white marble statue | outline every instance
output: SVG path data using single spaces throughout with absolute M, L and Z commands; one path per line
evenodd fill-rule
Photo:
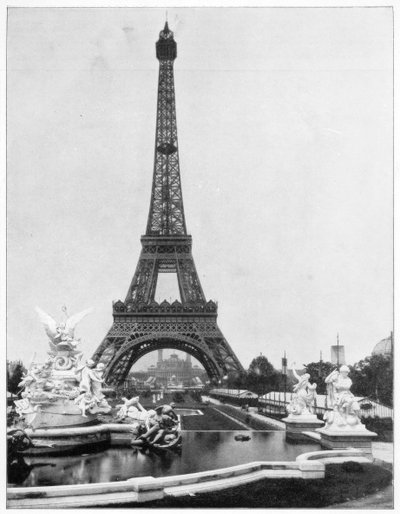
M 38 307 L 35 308 L 50 340 L 50 346 L 53 353 L 59 349 L 59 344 L 63 348 L 73 350 L 75 349 L 79 340 L 75 340 L 75 329 L 78 323 L 88 314 L 93 311 L 93 308 L 86 309 L 81 312 L 68 317 L 67 316 L 65 306 L 63 309 L 66 319 L 64 322 L 57 323 L 51 316 Z
M 53 365 L 53 359 L 49 359 L 43 364 L 33 363 L 18 385 L 23 391 L 20 396 L 25 400 L 30 402 L 34 405 L 38 405 L 51 402 L 57 399 L 73 399 L 79 394 L 77 388 L 61 380 L 56 380 L 52 377 Z
M 139 402 L 139 396 L 131 398 L 129 401 L 127 398 L 122 398 L 124 403 L 116 406 L 119 408 L 116 418 L 118 420 L 122 420 L 126 418 L 133 420 L 142 422 L 146 422 L 149 416 L 149 413 L 152 413 L 152 411 L 147 411 Z
M 300 376 L 297 373 L 293 365 L 292 370 L 294 375 L 298 382 L 293 387 L 294 394 L 290 403 L 288 406 L 288 413 L 295 416 L 311 416 L 314 405 L 314 401 L 316 396 L 316 390 L 317 384 L 310 384 L 310 374 L 306 373 Z
M 28 389 L 34 389 L 40 377 L 39 378 L 40 370 L 40 366 L 34 363 L 33 362 L 30 368 L 23 376 L 21 381 L 18 385 L 19 388 L 27 390 Z
M 349 369 L 346 365 L 342 365 L 339 370 L 336 369 L 328 375 L 325 381 L 327 385 L 328 407 L 332 407 L 332 411 L 327 411 L 324 417 L 326 424 L 326 428 L 337 429 L 341 430 L 346 429 L 352 429 L 364 427 L 361 423 L 360 418 L 360 408 L 354 396 L 351 392 L 352 380 L 348 377 Z
M 74 402 L 79 408 L 83 417 L 87 417 L 86 411 L 87 412 L 93 413 L 97 411 L 96 410 L 97 405 L 96 400 L 91 393 L 83 392 L 74 400 Z
M 78 365 L 76 372 L 76 376 L 79 383 L 79 390 L 80 394 L 75 402 L 81 410 L 84 417 L 87 410 L 92 413 L 102 412 L 107 413 L 111 410 L 111 406 L 108 403 L 102 390 L 102 386 L 104 382 L 103 375 L 105 366 L 102 362 L 96 365 L 92 359 L 88 359 L 85 365 Z
M 26 422 L 34 428 L 44 426 L 62 426 L 80 424 L 83 418 L 88 418 L 87 412 L 92 416 L 100 412 L 105 413 L 110 412 L 111 408 L 102 392 L 104 364 L 96 364 L 90 359 L 83 365 L 82 353 L 76 348 L 80 340 L 75 338 L 75 326 L 93 309 L 88 309 L 72 316 L 68 317 L 64 306 L 63 310 L 66 316 L 65 322 L 58 323 L 50 316 L 40 309 L 36 309 L 48 335 L 50 347 L 49 357 L 46 363 L 42 364 L 32 363 L 29 370 L 23 378 L 19 385 L 22 390 L 21 397 L 23 401 L 16 404 L 17 412 L 25 418 Z
M 102 386 L 104 382 L 103 376 L 105 367 L 104 363 L 98 363 L 92 373 L 92 391 L 95 398 L 99 401 L 104 400 L 105 396 L 102 391 Z
M 79 383 L 79 388 L 80 392 L 88 392 L 92 393 L 92 381 L 91 377 L 95 366 L 95 362 L 91 359 L 87 359 L 85 365 L 80 362 L 77 364 L 76 373 L 76 377 Z

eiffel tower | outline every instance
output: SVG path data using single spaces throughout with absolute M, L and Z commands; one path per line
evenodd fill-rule
M 156 54 L 159 64 L 158 99 L 153 182 L 146 234 L 141 237 L 142 248 L 136 270 L 124 302 L 119 300 L 113 304 L 113 325 L 92 357 L 96 362 L 101 361 L 106 364 L 106 382 L 111 385 L 117 385 L 123 382 L 133 364 L 146 353 L 163 348 L 171 348 L 181 350 L 195 357 L 204 367 L 213 383 L 231 371 L 243 371 L 242 366 L 217 325 L 217 303 L 206 300 L 195 266 L 192 254 L 192 237 L 187 234 L 181 187 L 176 118 L 173 64 L 177 56 L 177 44 L 166 22 L 156 45 Z M 158 303 L 154 300 L 159 273 L 176 273 L 181 301 Z

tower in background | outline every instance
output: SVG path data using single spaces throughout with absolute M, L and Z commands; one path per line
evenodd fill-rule
M 339 334 L 337 334 L 337 344 L 331 346 L 331 362 L 338 367 L 342 365 L 346 364 L 345 359 L 345 349 L 344 345 L 340 345 L 339 342 Z

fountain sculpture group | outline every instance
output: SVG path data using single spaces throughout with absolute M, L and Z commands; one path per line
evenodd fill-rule
M 102 391 L 104 365 L 101 363 L 97 365 L 90 359 L 84 362 L 83 355 L 78 348 L 79 340 L 75 338 L 75 327 L 91 310 L 91 308 L 67 318 L 64 322 L 58 323 L 41 309 L 36 308 L 49 339 L 50 350 L 48 360 L 43 364 L 33 363 L 19 385 L 24 390 L 21 394 L 21 399 L 15 402 L 17 413 L 25 419 L 27 425 L 34 429 L 52 427 L 79 426 L 95 422 L 97 413 L 108 413 L 111 409 Z
M 310 375 L 306 373 L 299 377 L 293 366 L 293 373 L 298 382 L 293 388 L 294 394 L 288 408 L 289 415 L 283 420 L 286 425 L 286 437 L 288 441 L 298 442 L 309 440 L 310 436 L 314 437 L 318 432 L 318 438 L 322 446 L 329 449 L 362 448 L 366 453 L 371 453 L 371 439 L 377 435 L 367 429 L 360 421 L 360 407 L 351 390 L 352 382 L 348 375 L 350 370 L 346 365 L 342 365 L 339 369 L 335 369 L 326 377 L 325 381 L 327 388 L 327 405 L 329 409 L 324 414 L 324 422 L 319 420 L 313 412 L 316 396 L 316 384 L 310 384 Z
M 80 340 L 75 337 L 75 327 L 92 309 L 88 309 L 68 318 L 64 307 L 65 321 L 58 323 L 41 309 L 35 308 L 49 338 L 50 351 L 47 361 L 43 364 L 32 363 L 19 385 L 22 391 L 20 400 L 15 401 L 16 411 L 23 422 L 24 431 L 20 429 L 9 433 L 12 446 L 19 445 L 19 440 L 29 434 L 30 444 L 23 449 L 32 453 L 36 451 L 55 453 L 63 453 L 87 446 L 97 446 L 110 443 L 111 433 L 126 432 L 130 444 L 155 448 L 178 448 L 181 441 L 178 418 L 171 405 L 162 405 L 152 410 L 146 410 L 139 402 L 139 397 L 132 398 L 117 406 L 118 411 L 115 416 L 109 415 L 110 423 L 100 423 L 97 414 L 109 414 L 112 409 L 102 391 L 104 364 L 84 359 L 82 353 L 78 348 Z M 43 437 L 46 441 L 43 445 Z
M 104 366 L 100 363 L 96 364 L 90 359 L 84 360 L 75 331 L 76 326 L 91 310 L 85 310 L 58 323 L 41 309 L 36 309 L 49 337 L 50 350 L 48 360 L 43 364 L 33 363 L 19 384 L 22 390 L 21 399 L 15 402 L 17 412 L 24 421 L 24 431 L 17 427 L 8 431 L 8 479 L 17 484 L 26 478 L 34 467 L 43 464 L 24 462 L 25 455 L 68 455 L 73 452 L 89 452 L 89 448 L 107 448 L 113 440 L 118 444 L 130 444 L 145 454 L 172 451 L 180 454 L 181 440 L 179 419 L 174 410 L 174 405 L 163 405 L 147 410 L 139 403 L 139 397 L 125 399 L 111 415 L 111 409 L 102 390 Z M 291 442 L 302 442 L 319 441 L 323 448 L 338 450 L 333 454 L 345 459 L 354 458 L 354 449 L 350 458 L 347 454 L 349 448 L 362 449 L 362 454 L 371 453 L 371 441 L 375 434 L 367 430 L 360 420 L 360 408 L 351 390 L 352 382 L 348 375 L 349 369 L 342 365 L 339 370 L 334 370 L 326 379 L 329 407 L 322 422 L 315 415 L 316 384 L 311 383 L 309 373 L 300 375 L 293 369 L 297 381 L 292 399 L 288 407 L 288 415 L 284 420 L 286 427 L 286 439 Z M 65 502 L 66 496 L 71 504 L 90 506 L 92 494 L 99 496 L 100 505 L 107 504 L 107 492 L 94 492 L 86 486 L 81 485 L 83 496 L 76 496 L 62 487 L 49 495 L 39 487 L 34 487 L 33 494 L 39 494 L 47 501 L 51 498 L 53 506 Z M 164 497 L 163 488 L 155 490 L 153 482 L 147 484 L 146 479 L 136 478 L 121 484 L 112 482 L 110 491 L 115 491 L 120 485 L 128 491 L 127 501 L 138 501 L 142 494 L 151 499 Z M 14 506 L 32 506 L 31 491 L 17 488 L 9 489 Z M 310 471 L 310 478 L 323 478 L 325 466 L 320 462 L 296 461 L 295 465 Z M 101 423 L 96 417 L 100 413 L 109 417 L 110 423 Z M 146 493 L 137 493 L 143 480 Z M 148 493 L 147 487 L 156 492 Z
M 171 406 L 165 405 L 147 411 L 139 402 L 139 397 L 123 400 L 123 404 L 117 406 L 117 414 L 112 419 L 113 424 L 100 424 L 96 414 L 110 414 L 111 408 L 102 390 L 104 365 L 89 359 L 85 361 L 78 347 L 80 340 L 75 337 L 75 327 L 92 309 L 68 317 L 64 307 L 65 321 L 58 323 L 41 309 L 36 308 L 48 336 L 50 348 L 48 360 L 43 364 L 33 363 L 19 384 L 22 390 L 21 399 L 15 402 L 17 412 L 23 419 L 27 428 L 34 431 L 30 434 L 33 439 L 37 433 L 58 429 L 58 437 L 68 439 L 67 443 L 56 442 L 59 448 L 68 443 L 77 446 L 87 442 L 87 438 L 97 438 L 97 443 L 110 441 L 110 432 L 119 423 L 123 423 L 126 428 L 118 427 L 133 436 L 131 443 L 143 446 L 150 444 L 152 448 L 174 446 L 180 442 L 179 421 Z M 316 384 L 311 383 L 309 374 L 298 375 L 293 366 L 293 374 L 297 380 L 291 402 L 288 407 L 288 416 L 283 420 L 286 425 L 286 439 L 291 442 L 307 442 L 310 438 L 318 439 L 324 448 L 339 449 L 351 447 L 361 448 L 367 453 L 371 451 L 371 441 L 375 434 L 367 430 L 360 420 L 360 408 L 350 389 L 352 384 L 347 366 L 341 366 L 326 377 L 328 408 L 322 422 L 313 411 L 316 397 Z M 76 438 L 71 440 L 71 432 Z

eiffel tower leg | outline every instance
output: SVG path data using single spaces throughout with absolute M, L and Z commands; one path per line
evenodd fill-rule
M 97 363 L 101 358 L 105 350 L 111 346 L 112 344 L 112 340 L 107 337 L 109 336 L 106 336 L 95 352 L 92 356 L 92 360 Z
M 126 297 L 126 302 L 132 301 L 136 302 L 147 303 L 153 301 L 154 299 L 156 289 L 158 274 L 158 261 L 154 258 L 147 258 L 147 257 L 142 250 L 137 267 Z
M 111 335 L 113 327 L 112 326 L 107 335 L 92 356 L 91 359 L 96 363 L 102 362 L 107 367 L 111 361 L 122 346 L 125 342 L 126 337 L 116 337 Z
M 127 377 L 130 370 L 135 361 L 135 356 L 133 352 L 126 352 L 121 354 L 117 361 L 115 365 L 111 367 L 111 361 L 107 369 L 106 374 L 106 383 L 113 385 L 121 385 Z
M 177 259 L 177 273 L 179 288 L 180 289 L 183 302 L 205 302 L 205 298 L 192 256 L 191 255 L 184 259 Z

